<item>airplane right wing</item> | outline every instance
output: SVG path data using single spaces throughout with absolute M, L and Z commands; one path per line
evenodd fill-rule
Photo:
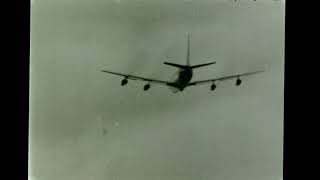
M 222 81 L 236 78 L 240 78 L 241 76 L 245 76 L 255 74 L 262 72 L 265 72 L 263 71 L 255 71 L 257 72 L 253 72 L 241 74 L 228 76 L 212 79 L 211 79 L 196 81 L 188 83 L 187 87 L 188 86 L 192 86 L 199 85 L 203 84 L 212 83 L 216 81 Z M 241 83 L 241 82 L 242 81 L 238 82 Z

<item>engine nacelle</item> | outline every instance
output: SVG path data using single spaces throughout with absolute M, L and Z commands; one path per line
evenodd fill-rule
M 127 84 L 128 82 L 128 80 L 127 79 L 123 79 L 121 82 L 121 86 L 123 86 Z
M 241 83 L 242 82 L 241 79 L 238 78 L 236 81 L 236 86 L 239 86 Z
M 216 85 L 213 83 L 211 86 L 211 91 L 215 90 L 216 89 Z
M 151 87 L 150 84 L 146 84 L 143 89 L 145 90 L 143 91 L 146 91 Z

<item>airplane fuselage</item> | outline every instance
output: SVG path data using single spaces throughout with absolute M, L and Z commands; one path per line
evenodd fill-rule
M 174 82 L 174 86 L 182 91 L 186 86 L 187 88 L 187 85 L 191 80 L 193 76 L 193 72 L 191 68 L 187 68 L 185 69 L 181 69 L 178 73 L 178 77 Z

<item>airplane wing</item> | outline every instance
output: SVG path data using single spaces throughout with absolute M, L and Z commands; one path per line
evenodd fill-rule
M 216 81 L 222 81 L 231 79 L 236 78 L 240 78 L 238 77 L 245 76 L 255 74 L 262 72 L 265 72 L 263 71 L 255 71 L 257 72 L 253 72 L 241 74 L 228 76 L 212 79 L 211 79 L 196 81 L 188 83 L 188 86 L 200 85 L 203 84 L 212 83 Z
M 126 74 L 119 73 L 105 70 L 102 70 L 102 72 L 103 72 L 116 75 L 122 76 L 126 78 L 127 79 L 134 80 L 138 80 L 150 82 L 164 85 L 170 86 L 170 82 L 168 82 L 160 80 L 151 79 L 137 76 Z

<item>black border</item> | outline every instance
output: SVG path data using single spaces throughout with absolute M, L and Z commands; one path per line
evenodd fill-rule
M 28 143 L 29 111 L 29 66 L 30 62 L 29 58 L 30 42 L 30 1 L 8 1 L 2 3 L 2 8 L 4 15 L 2 15 L 5 23 L 2 22 L 2 44 L 5 48 L 2 52 L 5 56 L 2 56 L 2 72 L 5 72 L 2 76 L 2 84 L 1 89 L 5 91 L 2 96 L 5 101 L 1 101 L 4 108 L 6 117 L 1 117 L 1 123 L 4 143 L 2 144 L 1 149 L 8 152 L 2 152 L 2 157 L 6 160 L 1 162 L 5 169 L 2 168 L 3 175 L 3 179 L 28 179 Z M 10 3 L 10 5 L 4 4 L 6 3 Z
M 320 67 L 314 64 L 314 58 L 310 57 L 310 53 L 319 51 L 320 50 L 312 51 L 313 43 L 305 42 L 307 40 L 314 40 L 313 38 L 307 37 L 311 34 L 309 29 L 307 23 L 311 21 L 310 12 L 316 12 L 320 10 L 312 11 L 312 6 L 318 8 L 315 3 L 308 1 L 294 1 L 286 0 L 285 27 L 285 75 L 284 98 L 284 142 L 283 175 L 284 180 L 299 179 L 314 179 L 311 174 L 313 172 L 318 172 L 313 170 L 313 168 L 318 167 L 318 164 L 313 165 L 314 157 L 312 156 L 312 152 L 317 140 L 311 140 L 315 136 L 310 134 L 319 130 L 313 130 L 312 127 L 319 128 L 319 126 L 312 126 L 311 123 L 314 123 L 318 117 L 312 117 L 311 112 L 313 108 L 317 108 L 317 104 L 314 106 L 315 97 L 312 97 L 312 89 L 314 88 L 317 81 L 311 78 L 317 77 L 318 70 L 311 69 Z M 294 8 L 294 2 L 296 2 L 297 8 Z

